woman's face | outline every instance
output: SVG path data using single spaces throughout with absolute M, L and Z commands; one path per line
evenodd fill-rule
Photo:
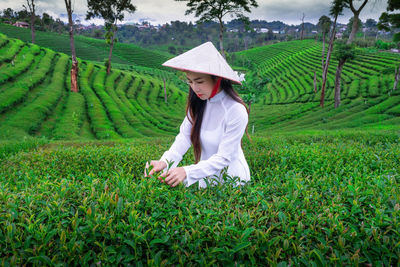
M 187 71 L 186 74 L 188 83 L 194 92 L 200 99 L 205 100 L 209 98 L 210 97 L 216 81 L 213 80 L 211 75 L 207 74 L 200 73 Z M 221 88 L 218 88 L 217 92 L 219 92 Z

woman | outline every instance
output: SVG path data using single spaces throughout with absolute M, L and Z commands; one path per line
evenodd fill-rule
M 225 60 L 211 42 L 207 42 L 165 62 L 163 66 L 168 66 L 185 72 L 190 86 L 186 109 L 186 115 L 180 127 L 180 131 L 170 149 L 164 153 L 158 161 L 153 160 L 149 163 L 154 167 L 147 175 L 151 175 L 155 172 L 165 170 L 161 176 L 165 177 L 165 183 L 173 187 L 182 182 L 187 186 L 199 181 L 199 188 L 207 187 L 205 179 L 217 176 L 221 182 L 222 170 L 227 167 L 227 174 L 231 176 L 238 176 L 241 184 L 250 180 L 250 172 L 241 145 L 241 140 L 247 127 L 248 119 L 248 110 L 244 103 L 237 93 L 233 90 L 231 82 L 241 84 L 237 75 L 230 67 Z M 195 164 L 181 167 L 176 167 L 192 144 L 194 148 Z M 173 161 L 171 168 L 167 171 L 167 161 Z M 146 168 L 150 167 L 147 162 Z

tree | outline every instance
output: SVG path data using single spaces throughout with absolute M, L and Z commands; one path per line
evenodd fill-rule
M 373 19 L 369 18 L 371 19 L 367 19 L 365 23 L 365 26 L 368 28 L 373 28 L 377 26 L 377 21 Z
M 216 0 L 212 1 L 208 0 L 174 0 L 177 1 L 181 1 L 188 2 L 187 4 L 188 10 L 186 10 L 185 15 L 188 15 L 195 12 L 195 17 L 201 17 L 196 23 L 207 22 L 215 20 L 219 21 L 220 29 L 219 33 L 220 47 L 220 52 L 224 58 L 226 57 L 224 52 L 223 43 L 223 39 L 224 25 L 222 20 L 224 16 L 230 13 L 235 14 L 238 19 L 244 21 L 249 21 L 249 18 L 243 15 L 243 10 L 250 13 L 250 7 L 248 6 L 258 7 L 256 0 Z
M 345 30 L 343 35 L 346 36 L 350 37 L 350 33 L 351 34 L 354 23 L 354 17 L 351 17 L 349 20 L 348 24 L 347 22 L 347 26 L 346 30 Z M 363 23 L 362 22 L 358 17 L 358 28 L 356 32 L 356 34 L 361 32 L 362 27 L 361 27 Z
M 241 92 L 243 92 L 243 101 L 248 105 L 249 111 L 250 113 L 252 103 L 254 103 L 258 101 L 258 99 L 263 91 L 266 84 L 270 83 L 270 79 L 266 77 L 264 77 L 260 75 L 253 75 L 249 72 L 247 76 L 246 74 L 246 78 L 247 79 L 242 82 L 242 87 Z
M 8 9 L 4 9 L 3 12 L 3 17 L 7 19 L 12 20 L 14 19 L 16 15 L 13 9 L 11 8 L 6 8 Z
M 380 30 L 390 31 L 392 29 L 396 28 L 400 28 L 400 17 L 399 13 L 394 13 L 392 12 L 400 10 L 400 2 L 397 0 L 388 0 L 387 12 L 383 12 L 380 17 L 377 25 Z M 400 32 L 394 34 L 393 39 L 394 42 L 400 42 Z
M 106 42 L 110 45 L 110 49 L 107 64 L 107 74 L 109 74 L 111 69 L 111 60 L 113 47 L 115 42 L 117 42 L 116 34 L 117 28 L 117 22 L 124 19 L 124 12 L 134 13 L 136 11 L 136 7 L 131 3 L 131 0 L 87 0 L 88 5 L 88 9 L 86 17 L 87 21 L 88 20 L 95 17 L 102 17 L 105 21 L 105 26 L 106 32 L 105 36 Z
M 169 46 L 168 49 L 169 53 L 174 54 L 176 54 L 176 47 L 174 46 Z
M 67 9 L 69 29 L 70 43 L 71 52 L 72 56 L 71 79 L 71 91 L 74 92 L 78 92 L 78 86 L 77 82 L 78 72 L 78 62 L 76 56 L 75 46 L 74 41 L 74 33 L 72 15 L 73 12 L 71 0 L 65 0 L 66 9 Z
M 322 54 L 322 69 L 324 69 L 325 50 L 326 34 L 328 34 L 331 26 L 332 22 L 330 18 L 324 15 L 319 18 L 319 21 L 317 25 L 320 29 L 322 34 L 323 45 Z
M 359 15 L 361 11 L 365 6 L 367 4 L 368 0 L 363 0 L 363 2 L 359 8 L 357 10 L 354 6 L 353 1 L 356 1 L 354 0 L 344 0 L 345 4 L 346 3 L 345 7 L 349 7 L 353 13 L 353 17 L 352 30 L 346 44 L 349 45 L 353 43 L 355 36 L 359 28 L 360 24 L 360 22 Z M 340 94 L 341 90 L 340 85 L 340 81 L 343 68 L 347 60 L 351 58 L 352 57 L 342 56 L 344 57 L 340 57 L 337 68 L 335 78 L 335 108 L 336 108 L 340 106 Z
M 30 20 L 30 14 L 26 11 L 28 10 L 22 9 L 24 10 L 21 10 L 17 12 L 16 11 L 16 16 L 18 20 L 23 21 L 28 21 L 29 18 Z
M 336 58 L 339 62 L 338 67 L 336 71 L 335 84 L 335 108 L 339 107 L 341 102 L 340 95 L 340 87 L 341 89 L 340 80 L 340 74 L 342 71 L 344 64 L 347 60 L 350 60 L 355 58 L 355 49 L 353 44 L 351 44 L 337 43 L 335 47 L 335 56 Z
M 31 24 L 30 22 L 31 29 L 32 43 L 35 43 L 35 30 L 34 26 L 35 22 L 35 0 L 26 0 L 27 4 L 28 5 L 31 19 Z M 28 13 L 28 8 L 24 5 L 23 6 Z
M 52 30 L 52 27 L 54 23 L 54 19 L 48 14 L 44 12 L 42 15 L 42 20 L 43 28 L 45 28 L 47 30 Z
M 322 82 L 321 95 L 320 102 L 320 106 L 323 107 L 324 105 L 325 90 L 328 70 L 332 51 L 333 49 L 333 43 L 335 38 L 336 30 L 336 25 L 338 16 L 341 15 L 343 10 L 345 6 L 345 4 L 343 0 L 333 0 L 330 10 L 330 15 L 334 15 L 334 20 L 331 33 L 328 49 L 326 61 L 323 72 Z
M 352 30 L 348 39 L 346 43 L 350 45 L 353 41 L 358 30 L 360 26 L 360 22 L 359 15 L 362 10 L 365 6 L 367 4 L 368 0 L 363 0 L 363 2 L 359 8 L 357 10 L 354 6 L 354 1 L 356 0 L 344 0 L 346 3 L 346 7 L 350 7 L 351 10 L 353 14 L 353 17 Z
M 399 13 L 394 13 L 392 12 L 400 10 L 400 2 L 397 0 L 388 0 L 387 12 L 383 12 L 380 17 L 377 25 L 380 30 L 390 31 L 393 28 L 400 28 L 400 17 Z M 393 90 L 397 89 L 398 82 L 400 79 L 400 64 L 397 70 L 395 70 L 395 79 L 394 83 Z M 393 41 L 399 44 L 400 44 L 400 32 L 393 34 Z
M 303 40 L 304 36 L 304 22 L 305 14 L 303 13 L 302 17 L 301 21 L 302 19 L 301 30 L 301 34 L 300 39 Z

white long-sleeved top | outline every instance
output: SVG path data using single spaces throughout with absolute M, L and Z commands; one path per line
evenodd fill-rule
M 241 142 L 248 120 L 248 115 L 245 107 L 233 99 L 223 90 L 207 101 L 204 111 L 200 134 L 201 152 L 201 157 L 198 163 L 183 167 L 186 173 L 185 186 L 189 186 L 199 180 L 199 188 L 203 188 L 207 186 L 204 179 L 217 175 L 222 182 L 220 172 L 224 167 L 228 166 L 227 173 L 231 176 L 239 176 L 241 185 L 242 183 L 250 180 L 250 171 L 241 146 Z M 190 138 L 191 129 L 192 125 L 188 118 L 189 114 L 187 114 L 184 119 L 180 127 L 180 130 L 169 150 L 165 151 L 160 160 L 165 162 L 170 161 L 174 162 L 171 168 L 175 168 L 192 144 Z

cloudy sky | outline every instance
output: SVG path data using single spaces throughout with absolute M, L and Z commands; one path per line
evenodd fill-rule
M 257 19 L 269 21 L 279 20 L 289 24 L 300 24 L 303 11 L 305 14 L 305 22 L 317 23 L 320 16 L 329 14 L 329 7 L 332 0 L 258 0 L 259 8 L 251 8 L 251 13 L 244 13 L 252 19 Z M 196 18 L 192 15 L 185 16 L 186 3 L 172 0 L 132 0 L 132 2 L 137 8 L 135 14 L 125 14 L 125 22 L 140 22 L 144 20 L 148 21 L 153 25 L 169 23 L 176 20 L 189 22 L 190 21 L 195 22 Z M 66 14 L 64 0 L 37 0 L 37 5 L 38 14 L 46 12 L 54 17 L 60 17 L 63 21 L 67 21 L 64 15 Z M 387 4 L 387 0 L 370 0 L 361 13 L 360 17 L 363 22 L 368 18 L 378 19 L 380 15 L 386 8 Z M 10 7 L 17 11 L 21 9 L 26 0 L 0 0 L 0 10 Z M 72 0 L 74 4 L 74 13 L 78 15 L 83 19 L 87 10 L 87 0 Z M 341 23 L 347 23 L 352 14 L 348 9 L 338 20 Z M 83 24 L 95 23 L 102 24 L 101 19 L 96 19 Z M 233 19 L 228 15 L 224 17 L 224 21 L 228 21 Z M 361 4 L 361 0 L 355 0 L 357 8 Z

